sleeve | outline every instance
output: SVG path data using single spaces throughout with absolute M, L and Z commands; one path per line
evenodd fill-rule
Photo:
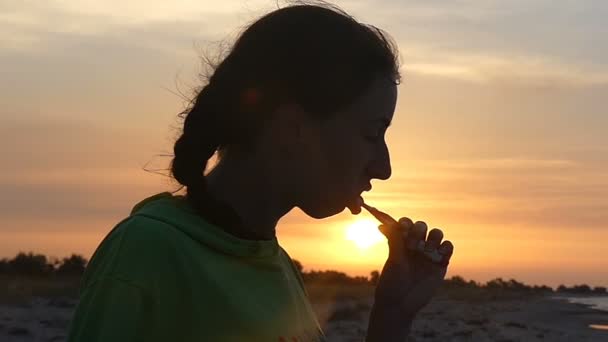
M 104 277 L 96 280 L 83 289 L 79 302 L 69 329 L 68 342 L 82 342 L 111 341 L 115 342 L 130 341 L 155 341 L 155 333 L 149 329 L 155 327 L 153 315 L 154 302 L 151 296 L 147 295 L 143 289 L 127 280 L 110 277 Z

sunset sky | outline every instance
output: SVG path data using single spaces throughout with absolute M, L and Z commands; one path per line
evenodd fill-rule
M 448 274 L 483 281 L 498 277 L 551 286 L 581 284 L 608 286 L 608 35 L 608 1 L 461 0 L 457 1 L 351 0 L 334 2 L 359 20 L 385 29 L 397 42 L 403 59 L 403 80 L 393 123 L 387 134 L 394 175 L 387 181 L 374 181 L 374 190 L 364 196 L 367 202 L 397 217 L 406 216 L 440 228 L 456 248 Z M 275 1 L 45 0 L 0 0 L 0 152 L 3 161 L 0 176 L 0 258 L 29 250 L 59 257 L 75 252 L 89 257 L 102 238 L 138 201 L 157 192 L 176 189 L 176 184 L 166 177 L 143 171 L 141 167 L 166 168 L 179 125 L 177 115 L 185 103 L 177 94 L 198 86 L 199 55 L 215 49 L 214 41 L 231 40 L 245 24 L 275 7 Z M 388 252 L 384 238 L 369 246 L 359 246 L 349 227 L 353 224 L 373 234 L 373 218 L 365 213 L 354 217 L 348 210 L 326 220 L 314 220 L 295 209 L 279 222 L 278 239 L 292 257 L 301 261 L 306 269 L 338 269 L 353 275 L 368 275 L 371 270 L 380 270 Z

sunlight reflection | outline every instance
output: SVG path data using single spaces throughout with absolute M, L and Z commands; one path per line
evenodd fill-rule
M 589 325 L 590 328 L 601 330 L 608 330 L 608 325 L 594 324 Z

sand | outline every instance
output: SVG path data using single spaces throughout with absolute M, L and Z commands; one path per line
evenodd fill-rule
M 597 330 L 589 328 L 590 324 L 608 325 L 608 313 L 592 309 L 585 305 L 568 303 L 565 299 L 559 299 L 544 297 L 518 300 L 500 300 L 475 303 L 445 299 L 435 299 L 419 313 L 412 326 L 409 341 L 556 341 L 608 341 L 608 330 Z M 338 318 L 324 323 L 324 330 L 331 341 L 364 341 L 368 311 L 362 310 L 357 318 L 352 318 L 354 309 L 363 307 L 366 305 L 351 302 L 338 304 Z
M 449 299 L 436 298 L 419 313 L 412 327 L 409 341 L 591 341 L 608 341 L 608 331 L 589 329 L 590 324 L 608 325 L 608 313 L 592 309 L 585 305 L 569 303 L 565 300 L 546 297 L 502 300 L 480 302 L 476 303 Z M 6 342 L 21 341 L 65 341 L 66 331 L 76 300 L 67 298 L 35 298 L 25 305 L 0 305 L 0 341 Z M 358 300 L 343 300 L 337 303 L 314 304 L 329 341 L 364 341 L 371 299 Z
M 58 298 L 35 298 L 31 300 L 27 304 L 15 305 L 6 305 L 0 306 L 0 341 L 5 342 L 35 342 L 57 342 L 66 340 L 67 328 L 76 304 L 76 299 L 64 298 Z

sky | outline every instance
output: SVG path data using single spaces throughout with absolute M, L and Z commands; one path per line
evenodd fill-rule
M 483 282 L 497 277 L 553 286 L 583 284 L 608 287 L 608 116 L 606 112 L 608 89 L 608 27 L 604 21 L 608 14 L 608 1 L 465 0 L 454 1 L 352 0 L 333 2 L 360 20 L 388 31 L 400 48 L 403 78 L 394 119 L 387 136 L 394 171 L 390 180 L 373 182 L 374 190 L 364 195 L 367 202 L 397 217 L 406 216 L 441 229 L 456 248 L 448 273 Z M 167 168 L 180 122 L 176 116 L 185 106 L 183 95 L 189 96 L 199 84 L 200 54 L 217 50 L 218 42 L 231 42 L 246 24 L 276 7 L 276 1 L 184 1 L 0 0 L 0 154 L 3 158 L 0 176 L 0 258 L 31 250 L 60 258 L 75 252 L 89 257 L 107 232 L 129 213 L 134 204 L 152 194 L 178 188 L 172 180 L 143 169 Z M 277 233 L 280 244 L 307 269 L 334 269 L 361 276 L 382 268 L 388 249 L 382 237 L 365 249 L 352 241 L 352 224 L 374 233 L 370 214 L 352 215 L 348 211 L 324 220 L 311 219 L 296 208 L 278 222 Z

